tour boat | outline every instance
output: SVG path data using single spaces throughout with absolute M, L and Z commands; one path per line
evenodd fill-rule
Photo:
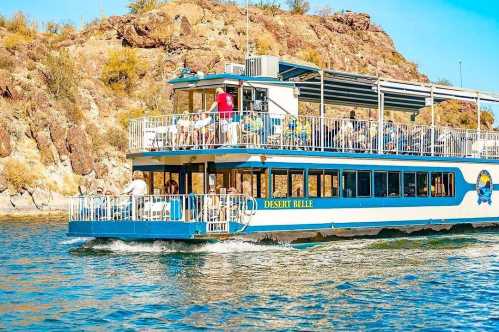
M 94 196 L 72 197 L 69 209 L 69 236 L 139 240 L 171 240 L 194 241 L 237 239 L 288 241 L 316 241 L 355 235 L 374 235 L 389 230 L 402 234 L 427 230 L 447 230 L 462 224 L 477 226 L 497 226 L 499 222 L 499 185 L 493 182 L 499 180 L 499 132 L 482 130 L 480 120 L 483 103 L 499 103 L 498 94 L 419 82 L 409 82 L 319 68 L 287 62 L 271 56 L 247 57 L 245 65 L 231 64 L 220 74 L 185 73 L 169 82 L 174 88 L 174 113 L 162 116 L 131 119 L 129 123 L 129 148 L 127 156 L 133 162 L 133 171 L 141 171 L 145 176 L 149 193 L 144 196 Z M 448 100 L 477 103 L 476 130 L 439 126 L 435 110 L 436 104 Z M 218 87 L 231 94 L 234 101 L 234 111 L 230 119 L 222 118 L 218 112 L 208 112 Z M 415 118 L 424 107 L 432 117 L 429 125 L 416 124 Z M 356 117 L 355 108 L 370 113 L 363 119 Z M 307 103 L 309 114 L 300 113 L 299 102 Z M 409 120 L 402 123 L 393 120 L 394 113 Z

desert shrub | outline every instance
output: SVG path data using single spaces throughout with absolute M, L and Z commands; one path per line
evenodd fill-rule
M 269 54 L 272 48 L 271 42 L 269 39 L 265 38 L 257 37 L 256 42 L 256 52 L 260 55 L 265 55 Z
M 26 16 L 21 12 L 16 12 L 9 21 L 7 19 L 5 24 L 8 31 L 15 33 L 18 33 L 26 37 L 33 37 L 36 33 L 36 22 L 30 22 Z
M 325 5 L 317 10 L 317 15 L 323 17 L 325 17 L 332 16 L 333 12 L 333 11 L 329 5 Z
M 62 49 L 56 53 L 49 53 L 44 60 L 45 69 L 42 73 L 44 79 L 51 93 L 57 98 L 67 98 L 72 100 L 74 99 L 75 91 L 77 86 L 78 74 L 76 66 L 72 57 L 67 50 Z
M 14 159 L 9 159 L 5 162 L 2 174 L 8 185 L 10 190 L 14 192 L 21 192 L 29 188 L 33 188 L 37 185 L 37 181 L 40 179 L 38 174 L 24 162 Z
M 145 116 L 145 109 L 141 108 L 133 108 L 131 109 L 122 111 L 118 113 L 117 118 L 118 123 L 123 127 L 121 128 L 128 128 L 129 121 L 130 119 L 139 118 Z
M 129 91 L 134 87 L 137 80 L 140 77 L 145 73 L 146 68 L 146 64 L 139 58 L 135 49 L 127 48 L 122 48 L 122 49 L 110 51 L 107 61 L 104 65 L 101 77 L 102 81 L 116 91 Z
M 298 57 L 299 57 L 305 61 L 312 63 L 318 66 L 322 66 L 322 58 L 320 53 L 316 49 L 310 48 L 305 49 L 299 52 Z
M 12 33 L 14 34 L 9 34 L 3 38 L 3 44 L 6 49 L 10 51 L 17 50 L 21 47 L 20 46 L 24 45 L 29 42 L 28 38 L 23 35 L 19 33 Z
M 128 145 L 128 141 L 127 132 L 121 128 L 117 127 L 113 127 L 115 128 L 109 128 L 106 132 L 105 136 L 108 143 L 112 146 L 118 149 L 119 151 L 124 152 L 126 151 Z
M 0 69 L 11 69 L 15 65 L 14 61 L 8 52 L 0 52 Z
M 6 27 L 7 22 L 6 18 L 2 15 L 0 13 L 0 27 Z
M 164 3 L 164 1 L 158 0 L 134 0 L 129 3 L 128 6 L 130 13 L 135 14 L 139 14 L 143 13 L 160 8 Z
M 84 118 L 84 115 L 81 109 L 78 104 L 72 100 L 67 99 L 62 101 L 62 106 L 66 114 L 66 116 L 69 122 L 73 124 L 81 124 Z
M 287 4 L 291 13 L 293 14 L 297 14 L 302 15 L 306 13 L 310 10 L 310 5 L 309 1 L 305 0 L 287 0 Z
M 263 10 L 269 14 L 273 16 L 278 14 L 280 12 L 281 8 L 279 1 L 275 0 L 259 0 L 254 3 L 254 6 Z

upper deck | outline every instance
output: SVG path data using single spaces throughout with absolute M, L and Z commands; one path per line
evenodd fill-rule
M 486 103 L 499 103 L 499 96 L 495 94 L 424 83 L 403 82 L 364 75 L 352 74 L 293 64 L 280 61 L 275 64 L 275 69 L 252 76 L 227 73 L 214 75 L 192 75 L 170 81 L 175 91 L 175 114 L 135 119 L 129 121 L 129 153 L 134 154 L 152 151 L 199 150 L 227 147 L 234 149 L 289 150 L 353 152 L 381 155 L 385 154 L 490 159 L 499 159 L 499 132 L 481 130 L 481 104 Z M 453 128 L 439 125 L 435 109 L 435 104 L 447 100 L 455 100 L 476 103 L 477 107 L 476 129 Z M 214 90 L 217 86 L 234 95 L 235 109 L 231 119 L 221 119 L 217 112 L 206 112 L 214 99 Z M 367 120 L 326 116 L 326 105 L 349 106 L 375 110 L 376 118 Z M 418 113 L 425 107 L 431 108 L 431 125 L 386 121 L 386 111 Z M 299 102 L 317 103 L 317 115 L 299 115 Z

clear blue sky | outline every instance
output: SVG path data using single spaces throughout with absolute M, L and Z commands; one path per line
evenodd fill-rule
M 448 79 L 456 86 L 460 85 L 458 63 L 462 61 L 464 86 L 484 90 L 499 92 L 499 1 L 489 0 L 311 0 L 313 10 L 328 4 L 333 10 L 348 10 L 365 12 L 371 15 L 374 21 L 383 27 L 394 40 L 398 50 L 410 60 L 418 64 L 421 71 L 429 76 L 431 80 Z M 127 12 L 127 0 L 0 0 L 0 14 L 9 15 L 18 10 L 22 10 L 41 23 L 51 20 L 61 22 L 70 22 L 79 25 L 101 15 L 119 15 Z M 499 124 L 499 110 L 495 119 Z

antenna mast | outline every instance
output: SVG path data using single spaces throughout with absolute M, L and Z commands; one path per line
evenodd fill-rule
M 249 0 L 246 0 L 246 57 L 249 57 Z

